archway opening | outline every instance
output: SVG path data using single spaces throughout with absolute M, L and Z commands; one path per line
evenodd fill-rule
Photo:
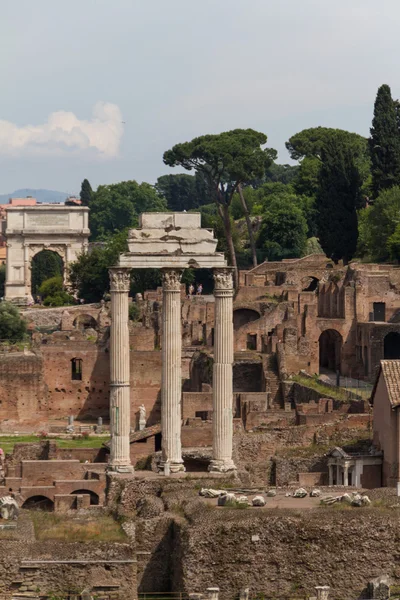
M 332 371 L 340 371 L 342 344 L 343 342 L 340 333 L 332 329 L 327 329 L 319 336 L 319 359 L 320 369 L 326 369 Z
M 42 250 L 33 257 L 31 265 L 31 292 L 34 297 L 37 296 L 40 285 L 46 280 L 53 277 L 60 276 L 62 277 L 64 272 L 64 264 L 62 258 L 57 252 L 50 250 Z
M 39 510 L 48 512 L 52 512 L 54 509 L 54 505 L 53 501 L 46 497 L 42 495 L 38 495 L 28 498 L 23 504 L 21 508 L 31 510 Z
M 86 314 L 82 314 L 77 317 L 76 318 L 73 322 L 73 327 L 81 330 L 90 328 L 95 330 L 97 326 L 97 322 L 95 318 L 90 315 Z
M 304 292 L 312 292 L 316 291 L 317 288 L 319 283 L 319 279 L 315 277 L 311 276 L 302 280 L 303 289 L 301 290 Z
M 244 325 L 254 321 L 260 318 L 260 314 L 256 310 L 244 308 L 234 310 L 233 315 L 233 319 L 234 329 L 237 330 Z
M 400 333 L 396 332 L 390 332 L 385 336 L 384 341 L 384 359 L 400 359 Z
M 77 490 L 73 492 L 72 491 L 71 495 L 90 495 L 90 505 L 99 505 L 99 496 L 95 492 L 88 490 Z

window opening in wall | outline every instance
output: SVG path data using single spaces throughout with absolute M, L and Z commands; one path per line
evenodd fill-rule
M 82 380 L 82 359 L 79 359 L 75 358 L 71 360 L 71 379 L 74 380 Z
M 257 350 L 257 334 L 247 334 L 247 350 Z
M 195 416 L 196 418 L 200 418 L 204 421 L 206 421 L 208 418 L 208 411 L 197 411 L 195 412 Z
M 373 321 L 378 321 L 385 322 L 385 302 L 374 302 L 373 305 Z

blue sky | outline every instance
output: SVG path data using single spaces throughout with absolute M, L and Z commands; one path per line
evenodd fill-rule
M 94 187 L 127 179 L 154 182 L 159 175 L 175 171 L 163 166 L 162 153 L 175 143 L 200 135 L 248 126 L 267 133 L 269 145 L 278 149 L 280 163 L 289 162 L 284 145 L 289 136 L 304 128 L 319 125 L 337 127 L 368 135 L 376 89 L 383 83 L 389 83 L 394 97 L 399 97 L 400 9 L 399 0 L 200 0 L 71 0 L 64 3 L 52 0 L 19 0 L 3 3 L 0 24 L 0 194 L 22 187 L 55 189 L 73 193 L 79 191 L 81 179 L 87 177 Z

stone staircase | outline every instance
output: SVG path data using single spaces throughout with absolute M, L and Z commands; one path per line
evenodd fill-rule
M 269 394 L 269 404 L 270 408 L 278 409 L 283 408 L 283 399 L 279 375 L 276 354 L 270 354 L 265 356 L 263 362 L 264 374 L 266 382 L 266 389 Z

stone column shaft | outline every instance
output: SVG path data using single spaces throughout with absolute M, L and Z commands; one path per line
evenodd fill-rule
M 130 282 L 130 269 L 116 267 L 110 269 L 111 315 L 110 350 L 110 415 L 111 443 L 110 470 L 121 472 L 134 472 L 130 459 L 130 361 L 128 318 L 128 297 Z
M 162 463 L 166 473 L 184 471 L 181 449 L 181 424 L 182 420 L 181 407 L 182 382 L 181 377 L 181 347 L 182 343 L 181 332 L 181 282 L 182 270 L 170 269 L 163 269 L 163 276 L 162 336 L 162 387 L 161 391 L 162 413 Z
M 233 433 L 233 413 L 232 409 L 233 399 L 233 287 L 232 270 L 228 268 L 214 270 L 214 276 L 215 286 L 214 290 L 215 302 L 214 345 L 213 386 L 213 454 L 209 469 L 211 471 L 225 472 L 236 469 L 232 459 Z

